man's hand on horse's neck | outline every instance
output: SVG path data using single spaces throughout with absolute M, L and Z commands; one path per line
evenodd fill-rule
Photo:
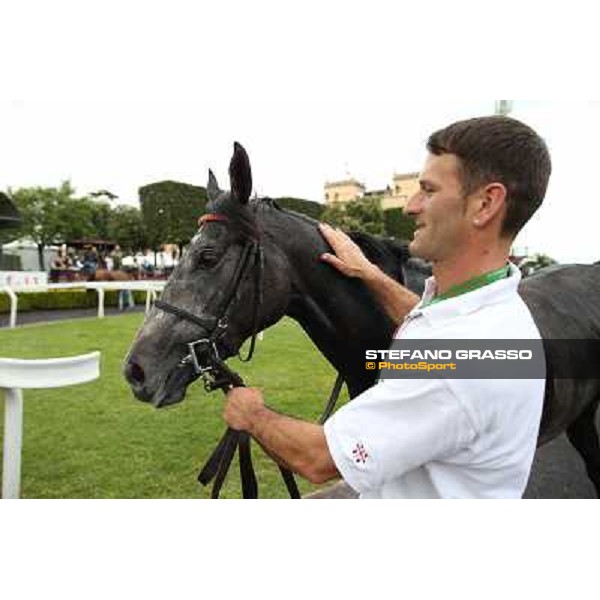
M 411 291 L 384 273 L 381 269 L 366 258 L 358 245 L 353 242 L 345 233 L 326 224 L 320 224 L 320 231 L 334 251 L 335 255 L 327 253 L 322 255 L 321 259 L 337 269 L 346 276 L 361 279 L 373 293 L 390 318 L 396 323 L 400 323 L 404 318 L 419 302 L 419 297 Z

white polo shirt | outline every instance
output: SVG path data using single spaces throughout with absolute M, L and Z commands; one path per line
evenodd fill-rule
M 545 379 L 516 380 L 418 379 L 387 379 L 380 382 L 338 410 L 324 425 L 325 433 L 331 455 L 344 480 L 364 498 L 520 498 L 526 487 L 536 446 L 545 389 Z M 407 316 L 394 337 L 406 339 L 542 339 L 527 307 L 516 291 L 521 277 L 519 270 L 511 264 L 510 276 L 473 291 L 423 308 L 422 304 L 435 294 L 435 280 L 427 280 L 422 300 Z

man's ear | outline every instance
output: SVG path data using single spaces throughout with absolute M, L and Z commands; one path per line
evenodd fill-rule
M 495 182 L 486 185 L 481 189 L 481 193 L 477 195 L 477 203 L 472 217 L 474 226 L 481 227 L 486 225 L 491 221 L 496 219 L 500 215 L 504 215 L 506 208 L 506 204 L 507 190 L 503 183 Z

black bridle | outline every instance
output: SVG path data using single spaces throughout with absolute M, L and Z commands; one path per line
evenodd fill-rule
M 221 310 L 218 315 L 198 316 L 184 309 L 160 300 L 155 301 L 156 307 L 197 325 L 209 332 L 208 337 L 204 337 L 187 344 L 190 353 L 180 361 L 180 367 L 191 363 L 195 372 L 203 378 L 207 391 L 219 390 L 221 386 L 212 381 L 212 364 L 202 364 L 200 357 L 214 358 L 220 361 L 216 345 L 227 329 L 228 325 L 227 314 L 248 268 L 254 266 L 255 270 L 255 292 L 250 349 L 246 358 L 239 357 L 244 362 L 248 362 L 253 356 L 258 328 L 258 322 L 262 300 L 262 280 L 264 261 L 262 246 L 257 238 L 250 238 L 244 245 L 234 273 L 224 297 Z M 199 220 L 199 224 L 212 221 L 227 222 L 228 218 L 224 215 L 214 214 L 205 214 Z
M 195 324 L 209 332 L 207 336 L 187 344 L 189 352 L 179 363 L 180 369 L 191 364 L 196 374 L 203 379 L 205 390 L 210 392 L 220 388 L 225 393 L 235 387 L 245 387 L 242 377 L 230 369 L 220 357 L 217 348 L 218 342 L 228 328 L 227 314 L 236 295 L 247 270 L 254 268 L 255 276 L 252 334 L 248 354 L 245 358 L 239 357 L 244 362 L 250 361 L 254 352 L 262 303 L 264 260 L 262 245 L 258 236 L 249 238 L 244 245 L 235 271 L 225 295 L 223 304 L 218 316 L 198 316 L 184 309 L 160 300 L 155 301 L 155 307 Z M 207 485 L 214 479 L 211 497 L 218 498 L 223 483 L 228 472 L 236 450 L 239 449 L 239 459 L 243 498 L 258 498 L 258 487 L 251 457 L 250 446 L 250 435 L 246 432 L 227 428 L 219 443 L 199 473 L 198 478 L 200 484 Z M 278 464 L 278 466 L 291 498 L 300 498 L 300 494 L 292 472 Z M 225 222 L 230 221 L 225 215 L 210 213 L 199 218 L 199 225 L 212 221 Z

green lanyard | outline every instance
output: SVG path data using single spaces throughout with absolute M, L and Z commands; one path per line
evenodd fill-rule
M 422 305 L 422 308 L 435 304 L 446 299 L 452 298 L 475 290 L 485 286 L 508 276 L 511 268 L 507 265 L 493 271 L 477 276 L 462 283 L 454 286 L 444 293 L 434 297 Z

